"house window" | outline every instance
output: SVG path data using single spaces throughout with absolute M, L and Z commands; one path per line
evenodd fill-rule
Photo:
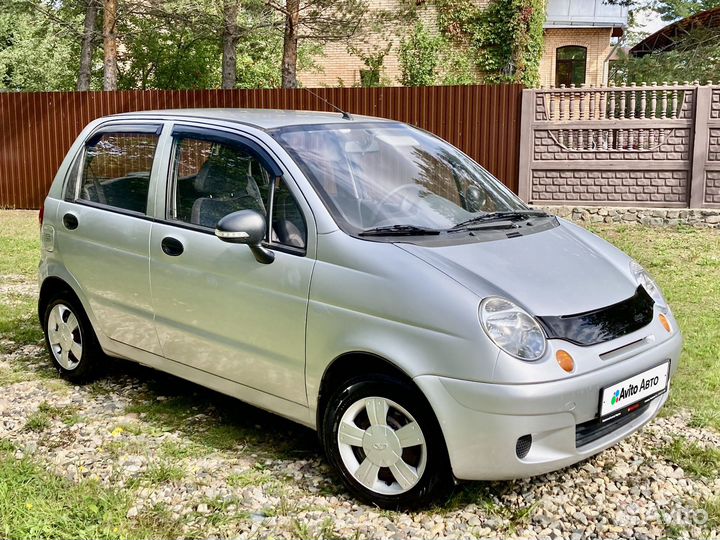
M 555 83 L 557 87 L 562 85 L 569 86 L 572 84 L 579 86 L 584 85 L 586 78 L 586 70 L 587 48 L 580 46 L 565 46 L 556 49 L 556 78 Z

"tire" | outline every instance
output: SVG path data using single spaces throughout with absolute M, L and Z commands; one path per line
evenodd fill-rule
M 351 379 L 340 385 L 330 398 L 324 413 L 322 438 L 325 451 L 329 461 L 339 472 L 349 491 L 359 499 L 385 509 L 412 509 L 424 506 L 446 494 L 453 485 L 452 477 L 443 436 L 432 409 L 420 392 L 410 383 L 381 374 Z
M 77 384 L 88 382 L 93 379 L 103 354 L 94 331 L 79 301 L 70 293 L 66 291 L 60 291 L 50 298 L 44 313 L 42 322 L 46 345 L 54 366 L 62 377 Z

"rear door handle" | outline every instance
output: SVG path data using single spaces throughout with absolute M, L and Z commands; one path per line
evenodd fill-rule
M 66 213 L 63 217 L 62 221 L 65 228 L 69 230 L 73 230 L 77 229 L 79 224 L 77 216 L 70 213 Z
M 178 256 L 182 254 L 184 250 L 184 246 L 178 239 L 171 237 L 166 237 L 162 240 L 161 245 L 163 252 L 169 256 Z

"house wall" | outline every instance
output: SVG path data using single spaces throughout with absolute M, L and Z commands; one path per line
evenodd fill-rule
M 610 41 L 612 32 L 612 28 L 546 28 L 545 33 L 545 47 L 540 66 L 541 87 L 550 87 L 555 85 L 556 65 L 556 50 L 560 47 L 572 45 L 587 47 L 586 84 L 592 86 L 600 86 L 607 83 L 607 65 L 605 61 L 614 49 Z
M 351 86 L 360 84 L 360 70 L 365 69 L 362 59 L 348 52 L 348 44 L 369 53 L 381 50 L 391 43 L 391 49 L 385 57 L 382 75 L 384 85 L 400 85 L 401 68 L 398 55 L 400 43 L 405 33 L 393 30 L 384 33 L 363 35 L 349 42 L 337 43 L 329 43 L 324 46 L 324 56 L 315 57 L 315 62 L 321 67 L 321 71 L 306 70 L 298 74 L 299 81 L 306 87 L 339 86 L 337 85 Z M 579 45 L 588 48 L 586 75 L 587 85 L 600 86 L 607 82 L 607 66 L 605 61 L 614 48 L 610 43 L 612 28 L 549 28 L 545 30 L 545 49 L 540 65 L 541 85 L 545 87 L 553 86 L 555 81 L 555 52 L 558 47 L 569 45 Z M 419 16 L 429 30 L 436 31 L 437 25 L 435 6 L 427 1 L 419 10 Z M 369 0 L 370 10 L 398 10 L 403 4 L 403 0 Z M 473 0 L 478 6 L 487 5 L 491 0 Z M 411 30 L 411 25 L 402 24 L 406 31 Z
M 299 72 L 298 77 L 301 84 L 306 87 L 339 86 L 352 86 L 360 84 L 360 70 L 367 69 L 361 58 L 348 51 L 349 46 L 359 49 L 366 54 L 382 50 L 390 44 L 391 48 L 384 59 L 383 71 L 381 77 L 390 85 L 398 85 L 400 77 L 400 67 L 398 55 L 399 44 L 405 34 L 393 32 L 363 34 L 349 41 L 327 43 L 323 48 L 323 56 L 315 57 L 315 63 L 321 67 L 321 71 L 311 70 Z M 403 6 L 403 0 L 369 0 L 369 6 L 371 10 L 382 11 L 396 11 Z M 429 29 L 436 28 L 436 16 L 434 6 L 426 4 L 419 12 L 420 19 L 424 21 Z
M 336 43 L 329 43 L 324 46 L 324 56 L 315 57 L 315 63 L 323 69 L 319 71 L 309 70 L 298 72 L 298 78 L 301 84 L 306 87 L 339 86 L 351 86 L 360 84 L 360 70 L 367 68 L 360 58 L 348 52 L 349 44 L 367 54 L 382 50 L 391 42 L 391 48 L 385 57 L 381 80 L 385 85 L 399 85 L 401 74 L 399 58 L 399 48 L 401 40 L 412 29 L 413 25 L 403 23 L 383 33 L 373 33 L 361 35 L 348 42 Z M 418 9 L 418 16 L 430 32 L 437 32 L 437 15 L 435 7 L 431 2 L 424 2 Z M 405 5 L 406 0 L 369 0 L 369 6 L 371 10 L 395 11 Z M 490 0 L 472 0 L 479 6 L 487 5 Z

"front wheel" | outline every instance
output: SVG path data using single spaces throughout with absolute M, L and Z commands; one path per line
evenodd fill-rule
M 345 483 L 352 493 L 364 501 L 387 509 L 412 508 L 424 505 L 443 494 L 453 484 L 443 437 L 432 410 L 418 390 L 410 383 L 383 376 L 374 376 L 351 380 L 342 385 L 330 399 L 324 415 L 323 443 L 329 460 L 340 472 Z

